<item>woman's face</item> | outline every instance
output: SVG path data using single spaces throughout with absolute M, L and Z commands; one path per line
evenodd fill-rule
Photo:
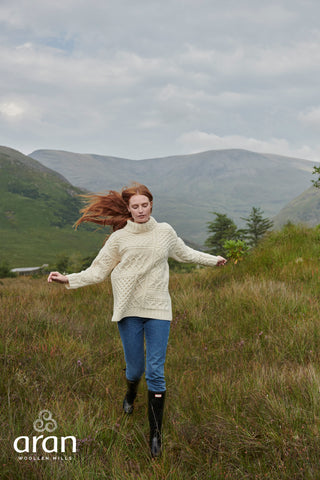
M 152 209 L 152 204 L 146 195 L 137 195 L 132 196 L 129 201 L 129 205 L 128 209 L 131 214 L 133 221 L 139 223 L 144 223 L 148 221 L 150 217 Z

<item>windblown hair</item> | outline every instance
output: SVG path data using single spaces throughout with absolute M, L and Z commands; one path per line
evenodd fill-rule
M 87 198 L 87 205 L 79 211 L 82 215 L 75 224 L 76 229 L 82 222 L 92 222 L 104 226 L 111 226 L 114 231 L 121 229 L 126 225 L 128 219 L 132 218 L 128 209 L 130 198 L 134 195 L 145 195 L 152 203 L 153 197 L 147 186 L 137 183 L 133 183 L 130 187 L 125 187 L 119 192 L 111 190 L 106 194 L 101 194 L 83 195 L 82 197 Z

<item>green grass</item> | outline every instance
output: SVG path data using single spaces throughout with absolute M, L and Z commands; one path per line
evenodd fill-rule
M 141 383 L 133 416 L 125 417 L 122 412 L 122 400 L 125 392 L 124 361 L 117 325 L 111 323 L 112 295 L 110 282 L 70 292 L 58 285 L 48 285 L 45 279 L 20 278 L 3 280 L 0 286 L 1 304 L 1 338 L 0 357 L 3 369 L 0 382 L 1 479 L 116 479 L 196 480 L 213 479 L 319 479 L 320 379 L 319 261 L 320 257 L 320 230 L 286 226 L 281 232 L 270 234 L 261 245 L 240 264 L 217 268 L 196 269 L 189 273 L 172 273 L 171 288 L 174 310 L 166 364 L 167 394 L 164 422 L 164 451 L 161 460 L 151 461 L 148 452 L 147 392 L 145 381 Z M 58 424 L 55 436 L 75 435 L 78 440 L 79 450 L 69 461 L 19 461 L 13 447 L 14 439 L 20 435 L 34 436 L 33 423 L 41 409 L 50 410 Z
M 22 234 L 17 236 L 17 232 L 9 232 L 0 228 L 1 245 L 0 250 L 0 263 L 7 261 L 11 268 L 18 267 L 31 267 L 40 266 L 44 264 L 53 264 L 57 261 L 58 257 L 64 254 L 72 259 L 77 257 L 78 262 L 86 256 L 97 254 L 102 247 L 106 233 L 99 232 L 75 231 L 71 227 L 55 230 L 44 227 L 30 232 L 27 230 Z
M 75 255 L 87 256 L 96 253 L 102 245 L 107 231 L 97 230 L 96 226 L 83 226 L 77 232 L 72 229 L 72 225 L 80 216 L 79 211 L 83 205 L 79 195 L 83 192 L 52 171 L 44 167 L 34 160 L 16 151 L 4 147 L 0 147 L 0 251 L 0 264 L 7 262 L 11 268 L 18 267 L 32 267 L 54 263 L 60 253 L 64 253 L 68 256 Z

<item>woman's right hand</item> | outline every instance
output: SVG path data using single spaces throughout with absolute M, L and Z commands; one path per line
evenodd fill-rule
M 67 278 L 66 276 L 61 274 L 58 272 L 50 272 L 49 276 L 48 277 L 48 283 L 50 283 L 55 282 L 65 284 L 69 283 Z

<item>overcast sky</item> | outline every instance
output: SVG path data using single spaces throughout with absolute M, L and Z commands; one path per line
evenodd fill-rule
M 138 159 L 190 153 L 212 149 L 243 148 L 260 152 L 283 154 L 318 161 L 320 155 L 320 1 L 314 0 L 170 0 L 0 0 L 0 144 L 17 149 L 27 154 L 39 148 L 57 149 Z

